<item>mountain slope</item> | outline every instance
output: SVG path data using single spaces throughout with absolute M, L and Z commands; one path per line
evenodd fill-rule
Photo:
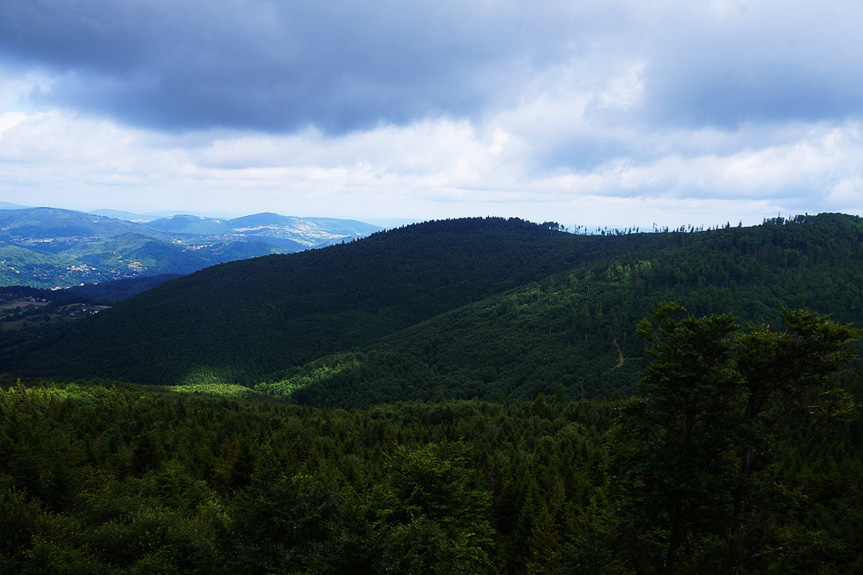
M 484 219 L 429 223 L 377 234 L 363 240 L 309 252 L 263 258 L 217 266 L 165 284 L 119 305 L 93 322 L 82 323 L 70 336 L 13 364 L 48 373 L 119 377 L 140 381 L 172 383 L 208 370 L 234 382 L 252 383 L 276 371 L 302 364 L 328 353 L 357 346 L 468 303 L 574 266 L 585 259 L 595 258 L 625 247 L 630 238 L 575 237 L 517 220 Z
M 0 210 L 8 210 L 25 209 L 30 206 L 25 206 L 17 204 L 6 202 L 0 202 Z
M 643 354 L 633 329 L 662 300 L 677 299 L 698 314 L 733 311 L 745 321 L 777 321 L 781 304 L 833 313 L 838 320 L 863 325 L 863 224 L 859 218 L 828 214 L 785 221 L 770 221 L 761 226 L 686 233 L 574 236 L 517 220 L 460 220 L 414 225 L 323 250 L 225 264 L 161 285 L 76 326 L 64 337 L 4 356 L 4 371 L 78 377 L 112 377 L 147 383 L 220 381 L 262 385 L 259 390 L 300 401 L 324 405 L 356 406 L 402 399 L 432 399 L 439 397 L 528 398 L 564 387 L 571 398 L 631 391 Z
M 98 283 L 119 279 L 150 275 L 189 273 L 214 264 L 244 257 L 254 257 L 282 251 L 262 243 L 213 242 L 198 244 L 180 240 L 159 230 L 140 224 L 99 215 L 51 208 L 31 208 L 0 211 L 0 282 L 4 285 L 26 285 L 37 287 L 71 286 L 83 283 Z
M 0 239 L 7 241 L 26 242 L 34 245 L 47 243 L 69 241 L 78 238 L 108 238 L 127 233 L 131 233 L 164 239 L 168 237 L 154 229 L 149 228 L 137 223 L 129 222 L 99 215 L 53 208 L 26 208 L 28 209 L 6 210 L 0 211 Z
M 161 216 L 150 214 L 142 214 L 110 209 L 101 209 L 88 212 L 91 214 L 138 223 L 142 223 L 151 221 L 160 217 Z
M 276 381 L 259 385 L 255 389 L 311 405 L 357 407 L 385 401 L 438 399 L 442 397 L 530 399 L 541 393 L 552 396 L 561 385 L 571 398 L 606 396 L 616 393 L 631 394 L 646 357 L 634 327 L 662 301 L 677 300 L 699 316 L 730 311 L 745 321 L 780 324 L 782 306 L 831 313 L 840 321 L 863 325 L 863 233 L 860 220 L 842 216 L 824 215 L 785 224 L 773 222 L 754 228 L 725 229 L 693 234 L 663 234 L 667 246 L 646 255 L 627 253 L 583 264 L 573 269 L 445 313 L 354 350 L 333 354 L 282 374 Z
M 232 228 L 226 224 L 224 220 L 200 216 L 188 215 L 174 215 L 167 217 L 157 219 L 147 222 L 147 226 L 167 233 L 180 234 L 221 234 L 230 232 Z

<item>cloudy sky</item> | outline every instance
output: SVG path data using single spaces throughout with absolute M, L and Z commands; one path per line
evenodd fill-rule
M 567 225 L 614 226 L 753 224 L 771 216 L 830 211 L 863 214 L 863 5 L 857 0 L 679 0 L 367 0 L 0 0 L 0 201 L 86 210 L 109 208 L 137 212 L 168 211 L 230 216 L 270 210 L 287 215 L 416 220 L 477 215 L 515 216 Z

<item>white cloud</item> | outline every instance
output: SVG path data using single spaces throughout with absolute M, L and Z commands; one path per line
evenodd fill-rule
M 639 103 L 642 98 L 644 86 L 644 82 L 643 78 L 646 67 L 645 63 L 639 62 L 629 67 L 621 76 L 611 79 L 605 91 L 600 94 L 600 100 L 603 107 L 614 108 L 625 110 L 631 108 Z
M 547 139 L 560 138 L 560 126 L 529 122 L 530 116 L 560 113 L 562 102 L 542 100 L 488 119 L 481 125 L 442 119 L 328 137 L 312 130 L 292 135 L 216 132 L 172 137 L 60 112 L 34 114 L 6 113 L 0 119 L 3 200 L 82 209 L 109 207 L 143 211 L 162 209 L 236 215 L 265 210 L 298 215 L 327 215 L 362 218 L 393 217 L 427 218 L 498 214 L 559 221 L 566 224 L 635 225 L 689 223 L 708 226 L 742 218 L 757 221 L 776 213 L 812 213 L 827 209 L 860 209 L 863 148 L 860 126 L 852 122 L 837 126 L 820 124 L 780 132 L 797 136 L 782 143 L 724 153 L 667 153 L 658 158 L 621 157 L 590 168 L 560 168 L 538 174 L 531 158 Z M 655 144 L 673 151 L 672 141 L 697 142 L 696 148 L 723 148 L 736 134 L 677 130 L 645 135 L 621 131 L 619 136 L 632 150 Z M 597 130 L 580 110 L 570 116 L 573 132 Z
M 12 129 L 27 119 L 27 115 L 22 112 L 7 112 L 0 115 L 0 138 L 1 140 L 4 132 Z
M 855 211 L 863 211 L 863 177 L 853 177 L 839 181 L 829 188 L 828 199 L 831 204 L 837 206 L 845 206 L 845 209 L 849 209 Z

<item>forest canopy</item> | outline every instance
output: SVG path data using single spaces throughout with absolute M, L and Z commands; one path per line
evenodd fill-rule
M 863 522 L 863 422 L 858 406 L 863 397 L 863 382 L 858 371 L 838 371 L 849 361 L 848 344 L 861 332 L 812 312 L 788 311 L 781 329 L 758 325 L 742 329 L 730 314 L 695 317 L 676 304 L 664 304 L 640 328 L 652 359 L 640 376 L 639 396 L 626 400 L 570 401 L 563 392 L 525 402 L 452 401 L 403 403 L 349 411 L 287 405 L 240 387 L 212 391 L 231 391 L 233 395 L 105 382 L 62 383 L 46 380 L 7 384 L 0 389 L 0 520 L 7 535 L 0 544 L 0 567 L 4 573 L 551 573 L 848 573 L 863 569 L 859 530 Z

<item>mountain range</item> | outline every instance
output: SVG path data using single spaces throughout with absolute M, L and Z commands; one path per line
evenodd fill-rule
M 839 214 L 768 219 L 761 226 L 664 232 L 577 235 L 561 232 L 556 225 L 497 218 L 450 220 L 411 225 L 323 249 L 220 264 L 164 283 L 89 319 L 42 334 L 37 340 L 1 350 L 0 368 L 9 375 L 45 375 L 80 378 L 98 377 L 157 384 L 238 383 L 298 403 L 348 407 L 403 400 L 444 398 L 525 399 L 562 392 L 570 398 L 630 395 L 646 356 L 634 327 L 662 301 L 676 300 L 698 315 L 732 311 L 745 322 L 779 324 L 783 306 L 830 313 L 839 321 L 863 325 L 863 219 Z
M 225 220 L 184 215 L 153 219 L 117 212 L 106 212 L 126 218 L 51 208 L 22 208 L 7 203 L 0 211 L 0 285 L 25 285 L 44 288 L 67 287 L 84 283 L 98 283 L 118 279 L 167 274 L 185 274 L 219 263 L 277 253 L 289 253 L 355 239 L 381 229 L 376 226 L 355 221 L 320 218 L 298 218 L 265 213 Z

